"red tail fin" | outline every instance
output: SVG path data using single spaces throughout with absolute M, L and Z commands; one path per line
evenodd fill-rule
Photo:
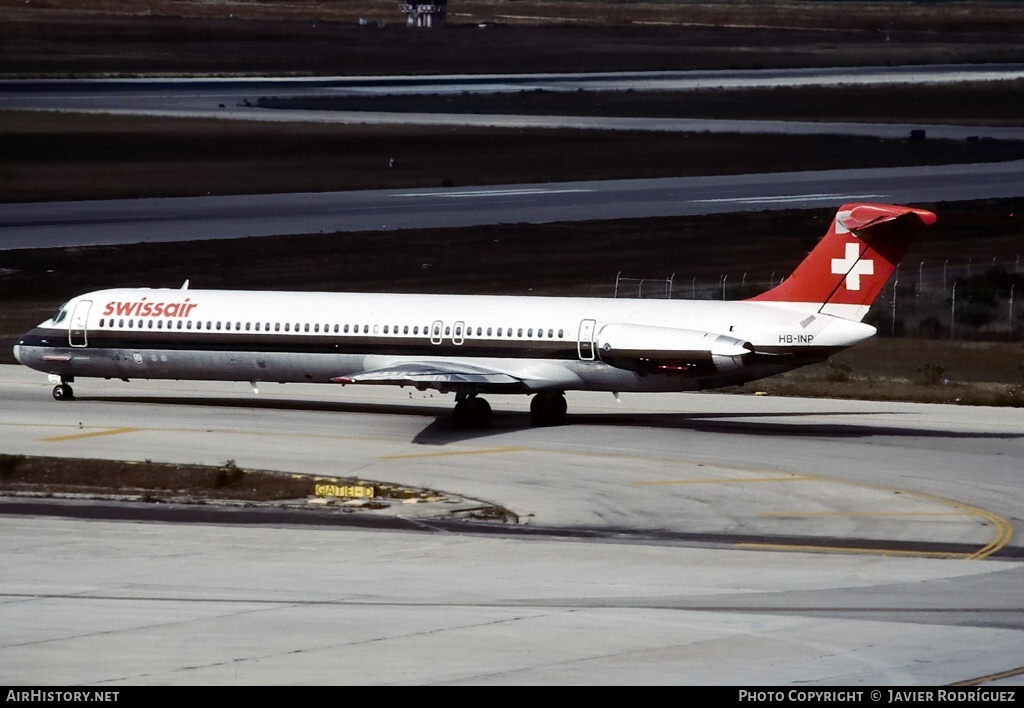
M 863 203 L 844 205 L 838 212 L 825 236 L 791 275 L 778 286 L 751 299 L 755 301 L 796 303 L 813 307 L 815 311 L 859 321 L 863 318 L 906 252 L 918 230 L 935 222 L 936 216 L 929 211 L 902 206 Z

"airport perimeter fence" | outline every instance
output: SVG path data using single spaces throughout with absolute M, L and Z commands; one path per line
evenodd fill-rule
M 1012 259 L 971 258 L 962 262 L 904 262 L 895 272 L 872 307 L 865 321 L 877 327 L 881 336 L 941 338 L 961 340 L 1024 341 L 1024 263 L 1019 255 Z M 715 277 L 674 274 L 666 278 L 646 278 L 624 277 L 620 272 L 615 285 L 615 297 L 665 298 L 703 300 L 737 300 L 751 297 L 779 284 L 782 280 L 773 274 L 767 279 L 750 277 L 747 273 L 721 274 Z

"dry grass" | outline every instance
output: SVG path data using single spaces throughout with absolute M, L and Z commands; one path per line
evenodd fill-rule
M 353 485 L 372 488 L 372 497 L 363 497 L 360 504 L 353 506 L 317 505 L 316 510 L 332 508 L 338 511 L 382 509 L 404 500 L 431 501 L 443 499 L 436 491 L 354 478 L 318 477 L 314 475 L 243 469 L 230 459 L 218 466 L 111 460 L 77 459 L 0 454 L 0 495 L 31 497 L 93 499 L 155 503 L 250 505 L 289 502 L 292 509 L 312 508 L 302 503 L 314 498 L 319 483 L 343 486 Z M 477 518 L 506 519 L 507 510 L 486 505 L 474 510 Z M 448 508 L 448 513 L 465 513 L 464 508 Z
M 999 406 L 1024 406 L 1024 343 L 972 342 L 899 338 L 875 338 L 833 357 L 829 362 L 741 387 L 735 391 L 759 390 L 775 395 L 821 397 Z
M 393 188 L 750 173 L 776 171 L 783 163 L 789 170 L 991 161 L 1024 158 L 1024 143 L 989 141 L 963 142 L 939 141 L 914 142 L 857 137 L 701 134 L 609 131 L 540 130 L 273 123 L 0 111 L 0 140 L 6 145 L 0 157 L 0 177 L 5 185 L 0 201 L 32 201 Z
M 123 498 L 150 501 L 186 498 L 194 502 L 226 499 L 252 501 L 300 499 L 312 494 L 312 481 L 308 478 L 289 474 L 243 470 L 229 460 L 219 467 L 81 459 L 69 462 L 63 458 L 0 455 L 0 493 L 20 493 L 29 492 L 64 495 L 116 494 Z

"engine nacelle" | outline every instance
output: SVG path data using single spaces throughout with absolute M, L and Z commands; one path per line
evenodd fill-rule
M 729 371 L 746 366 L 753 353 L 752 344 L 733 337 L 709 332 L 632 324 L 610 324 L 603 327 L 597 335 L 595 342 L 601 360 L 613 366 L 638 370 L 665 373 L 706 370 L 711 367 L 718 371 Z

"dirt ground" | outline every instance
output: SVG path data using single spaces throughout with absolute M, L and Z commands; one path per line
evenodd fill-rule
M 1024 158 L 1024 143 L 999 141 L 887 140 L 854 137 L 704 134 L 610 131 L 539 130 L 271 123 L 0 111 L 0 177 L 4 184 L 0 202 L 63 200 L 424 187 L 771 172 L 784 165 L 788 170 L 845 168 L 997 161 Z
M 250 73 L 348 75 L 659 70 L 1024 61 L 1024 15 L 1015 3 L 992 0 L 929 3 L 836 1 L 772 2 L 549 2 L 542 0 L 451 1 L 449 26 L 439 29 L 408 28 L 395 0 L 330 2 L 307 0 L 196 2 L 192 0 L 0 0 L 0 72 L 9 76 L 62 76 L 194 73 Z

